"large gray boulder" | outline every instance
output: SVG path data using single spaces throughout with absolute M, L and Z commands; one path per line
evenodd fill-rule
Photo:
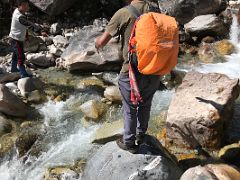
M 213 36 L 225 36 L 227 33 L 227 28 L 223 21 L 224 20 L 222 20 L 214 14 L 209 14 L 207 15 L 203 15 L 195 17 L 195 18 L 186 24 L 184 25 L 186 32 L 193 36 L 200 36 L 202 37 L 210 35 Z
M 62 55 L 61 58 L 65 59 L 65 67 L 70 71 L 86 72 L 95 71 L 119 71 L 121 66 L 121 60 L 119 56 L 118 47 L 118 43 L 114 41 L 110 41 L 102 51 L 98 54 L 95 48 L 95 39 L 102 34 L 103 28 L 105 24 L 106 26 L 106 21 L 97 20 L 93 25 L 87 26 L 82 29 L 72 37 L 70 39 L 69 45 Z
M 176 17 L 177 21 L 182 25 L 188 22 L 194 18 L 195 17 L 199 15 L 213 14 L 218 13 L 226 9 L 227 5 L 226 0 L 159 0 L 159 5 L 161 10 L 166 12 L 170 15 Z
M 144 179 L 153 180 L 178 180 L 181 175 L 181 171 L 178 166 L 175 159 L 162 146 L 154 137 L 148 136 L 144 138 L 144 143 L 140 146 L 138 154 L 132 154 L 119 148 L 116 142 L 111 142 L 105 145 L 97 151 L 97 153 L 88 161 L 83 174 L 83 180 L 123 180 L 127 179 L 132 180 L 140 180 Z
M 32 3 L 42 11 L 43 11 L 50 15 L 51 16 L 55 16 L 60 14 L 72 6 L 76 1 L 77 0 L 30 0 L 31 4 Z
M 214 73 L 206 74 L 195 72 L 188 72 L 184 78 L 182 84 L 178 88 L 170 104 L 166 122 L 167 138 L 171 139 L 175 144 L 191 146 L 195 148 L 200 145 L 206 147 L 214 148 L 219 147 L 222 141 L 224 130 L 231 120 L 232 118 L 234 100 L 238 97 L 240 88 L 238 79 L 229 79 L 226 75 Z
M 26 116 L 27 111 L 26 110 L 26 105 L 15 95 L 5 86 L 1 84 L 0 85 L 0 112 L 4 113 L 5 114 L 18 117 L 22 117 Z

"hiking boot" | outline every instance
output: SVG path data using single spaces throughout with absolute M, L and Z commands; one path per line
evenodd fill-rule
M 116 140 L 116 142 L 120 149 L 121 148 L 123 150 L 127 151 L 133 154 L 136 154 L 138 150 L 138 146 L 134 144 L 132 145 L 127 145 L 123 143 L 123 139 L 122 138 L 118 138 L 120 139 Z
M 136 137 L 136 144 L 138 145 L 142 144 L 145 136 L 145 134 L 137 134 Z

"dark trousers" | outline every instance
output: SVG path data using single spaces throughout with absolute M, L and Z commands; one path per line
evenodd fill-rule
M 10 48 L 13 53 L 12 55 L 11 68 L 11 72 L 20 72 L 22 78 L 23 77 L 27 77 L 30 75 L 26 72 L 24 64 L 25 58 L 23 42 L 12 39 L 11 38 L 10 44 Z
M 148 122 L 150 117 L 150 113 L 152 101 L 153 96 L 157 89 L 158 89 L 160 81 L 159 76 L 152 75 L 148 75 L 136 74 L 136 78 L 139 88 L 140 93 L 143 99 L 143 103 L 140 103 L 137 105 L 132 104 L 130 97 L 131 92 L 130 87 L 130 82 L 128 74 L 120 74 L 119 80 L 118 82 L 120 91 L 122 96 L 122 100 L 124 117 L 124 127 L 123 142 L 127 145 L 131 145 L 135 143 L 136 135 L 137 134 L 142 134 L 146 133 L 148 126 Z

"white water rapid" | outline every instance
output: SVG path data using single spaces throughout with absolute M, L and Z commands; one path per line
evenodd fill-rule
M 4 162 L 0 167 L 0 180 L 43 180 L 43 174 L 49 166 L 50 167 L 72 164 L 76 159 L 84 158 L 88 156 L 92 147 L 90 143 L 90 138 L 95 131 L 97 126 L 86 128 L 79 126 L 79 130 L 72 134 L 65 131 L 64 132 L 63 136 L 59 135 L 60 141 L 58 142 L 52 142 L 51 146 L 47 152 L 43 152 L 38 158 L 28 157 L 28 159 L 23 162 L 24 157 L 22 158 L 17 158 L 17 155 L 9 161 Z M 42 106 L 39 110 L 44 116 L 44 123 L 48 129 L 52 126 L 55 128 L 64 128 L 64 125 L 67 123 L 64 117 L 71 112 L 67 108 L 68 102 L 73 99 L 71 97 L 68 101 L 64 102 L 57 102 L 57 103 L 50 101 Z M 73 121 L 77 121 L 77 119 L 72 119 Z
M 193 70 L 198 71 L 204 73 L 215 73 L 213 72 L 224 74 L 231 78 L 239 78 L 240 76 L 240 46 L 238 38 L 239 34 L 240 28 L 238 24 L 236 15 L 233 15 L 233 19 L 230 31 L 230 40 L 234 45 L 236 49 L 236 52 L 228 56 L 226 56 L 226 62 L 213 64 L 202 64 L 201 66 L 197 67 L 193 67 L 190 69 L 187 70 Z

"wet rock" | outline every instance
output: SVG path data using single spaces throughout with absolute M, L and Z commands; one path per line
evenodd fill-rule
M 55 16 L 60 14 L 66 10 L 73 5 L 76 1 L 77 0 L 47 0 L 43 2 L 38 0 L 30 0 L 31 3 L 40 9 L 40 10 L 45 12 L 51 16 Z
M 1 137 L 0 138 L 0 162 L 4 161 L 4 159 L 9 158 L 13 152 L 14 150 L 14 143 L 17 138 L 17 136 L 12 134 L 6 134 Z
M 95 77 L 90 77 L 92 78 L 87 78 L 80 80 L 80 82 L 77 86 L 77 87 L 82 89 L 91 88 L 99 88 L 104 89 L 105 87 L 105 86 L 102 80 L 99 79 Z
M 235 143 L 230 145 L 228 145 L 224 147 L 219 151 L 218 156 L 220 159 L 224 160 L 224 162 L 235 165 L 239 167 L 240 167 L 240 159 L 239 161 L 240 153 L 240 141 L 239 143 Z
M 185 71 L 177 70 L 176 69 L 172 71 L 171 74 L 171 84 L 172 84 L 174 85 L 171 85 L 175 87 L 181 84 L 184 77 L 185 77 L 186 73 Z
M 59 48 L 65 48 L 68 44 L 68 40 L 64 37 L 60 35 L 58 35 L 54 37 L 53 40 L 54 45 Z
M 180 47 L 180 54 L 191 54 L 195 55 L 197 53 L 198 49 L 196 46 L 193 46 L 186 43 L 181 43 L 179 49 Z
M 30 54 L 27 55 L 27 60 L 31 63 L 38 66 L 43 67 L 50 67 L 55 65 L 55 61 L 53 55 L 51 54 L 45 54 L 42 52 L 38 53 Z
M 66 100 L 66 96 L 63 94 L 61 95 L 59 95 L 56 97 L 54 99 L 55 102 L 58 102 Z
M 5 86 L 4 85 L 0 85 L 0 112 L 1 112 L 5 114 L 13 116 L 20 117 L 26 116 L 27 111 L 26 110 L 26 105 L 15 95 Z
M 120 121 L 116 121 L 109 123 L 104 123 L 101 127 L 96 130 L 96 132 L 93 137 L 92 143 L 95 143 L 104 144 L 108 142 L 113 141 L 121 137 L 122 136 L 123 128 L 123 120 L 118 120 Z
M 29 151 L 38 138 L 38 137 L 40 134 L 41 133 L 37 131 L 37 130 L 33 128 L 34 129 L 24 129 L 23 131 L 23 128 L 19 134 L 18 133 L 18 138 L 17 138 L 15 143 L 16 145 L 16 149 L 17 147 L 20 158 L 22 156 Z
M 67 167 L 54 167 L 56 168 L 51 168 L 46 171 L 44 176 L 44 180 L 51 180 L 66 179 L 64 178 L 71 179 L 78 179 L 79 177 L 79 175 L 74 171 Z
M 217 180 L 215 179 L 224 180 L 222 179 L 229 180 L 235 180 L 240 179 L 240 172 L 236 169 L 228 165 L 224 164 L 207 164 L 209 165 L 201 166 L 197 166 L 193 168 L 188 169 L 182 176 L 180 179 L 181 180 L 198 179 Z
M 166 12 L 170 15 L 176 17 L 176 19 L 180 24 L 184 24 L 190 21 L 195 17 L 199 15 L 212 14 L 217 14 L 222 11 L 226 9 L 227 5 L 227 1 L 225 0 L 186 0 L 182 1 L 172 0 L 159 0 L 159 5 L 162 12 Z
M 28 36 L 27 40 L 25 41 L 24 42 L 24 50 L 25 52 L 29 52 L 33 53 L 38 51 L 41 44 L 45 43 L 44 42 L 40 37 L 34 36 Z
M 121 94 L 119 88 L 116 86 L 110 86 L 106 88 L 104 92 L 104 97 L 113 102 L 121 102 Z
M 74 165 L 68 166 L 63 166 L 50 168 L 47 170 L 46 171 L 44 176 L 44 180 L 48 180 L 69 179 L 79 179 L 79 174 L 81 174 L 86 163 L 86 160 L 82 159 L 80 160 L 78 160 Z
M 98 150 L 96 154 L 87 162 L 82 179 L 85 180 L 105 180 L 113 180 L 130 179 L 134 180 L 145 179 L 171 180 L 179 179 L 181 175 L 181 171 L 178 167 L 175 159 L 163 147 L 155 138 L 150 136 L 145 136 L 144 143 L 140 146 L 138 154 L 132 154 L 119 148 L 116 142 L 112 142 L 108 143 Z
M 20 80 L 21 75 L 20 77 L 20 73 L 16 73 L 18 72 L 14 73 L 8 73 L 0 74 L 0 83 L 3 83 L 17 81 L 19 78 Z
M 24 97 L 28 95 L 28 93 L 29 93 L 35 90 L 43 90 L 44 83 L 39 80 L 38 78 L 34 78 L 26 77 L 27 78 L 22 78 L 18 80 L 18 87 L 20 91 L 22 96 L 24 96 Z
M 39 90 L 35 90 L 33 91 L 29 93 L 28 93 L 27 97 L 27 101 L 29 102 L 36 103 L 40 103 L 43 99 L 44 101 L 44 98 L 42 94 Z
M 11 122 L 2 115 L 0 113 L 0 137 L 5 134 L 8 133 L 10 133 L 12 130 L 12 126 Z
M 198 55 L 200 60 L 205 63 L 215 63 L 224 62 L 224 58 L 220 56 L 214 47 L 214 45 L 212 44 L 204 43 L 202 44 L 201 44 L 198 50 Z
M 19 126 L 21 127 L 19 131 L 19 132 L 15 133 L 17 134 L 17 138 L 15 142 L 15 144 L 20 156 L 22 156 L 26 154 L 35 144 L 36 140 L 46 133 L 46 131 L 45 126 L 39 123 L 31 121 L 25 121 Z
M 232 54 L 235 50 L 235 48 L 233 44 L 229 41 L 225 39 L 225 40 L 218 41 L 215 46 L 215 47 L 220 55 L 225 56 L 223 55 L 228 55 Z
M 200 145 L 206 147 L 215 148 L 219 147 L 223 139 L 223 131 L 228 125 L 232 117 L 234 100 L 238 97 L 240 88 L 238 84 L 238 80 L 236 79 L 231 80 L 225 75 L 215 73 L 203 74 L 196 72 L 188 72 L 184 78 L 182 84 L 178 88 L 174 96 L 173 97 L 169 107 L 166 123 L 167 133 L 167 137 L 175 143 L 179 145 L 186 145 L 195 148 Z
M 99 101 L 95 100 L 91 100 L 85 103 L 80 106 L 80 110 L 83 112 L 86 117 L 93 119 L 97 119 L 103 114 L 105 109 L 105 105 Z
M 95 48 L 95 39 L 102 34 L 104 27 L 107 22 L 103 20 L 96 23 L 96 25 L 85 26 L 69 40 L 69 45 L 62 55 L 61 58 L 65 59 L 65 67 L 70 71 L 86 72 L 107 71 L 120 71 L 122 61 L 119 56 L 118 48 L 118 44 L 114 39 L 107 44 L 102 51 L 98 54 Z
M 102 77 L 104 82 L 115 85 L 116 87 L 118 84 L 118 78 L 119 74 L 114 72 L 104 72 Z
M 115 72 L 101 72 L 99 73 L 93 73 L 91 74 L 95 76 L 100 79 L 101 79 L 106 83 L 108 84 L 117 86 L 118 84 L 118 79 L 119 73 Z
M 186 32 L 187 32 L 192 36 L 202 37 L 210 35 L 211 36 L 225 36 L 227 33 L 227 29 L 223 21 L 218 17 L 214 14 L 210 14 L 206 15 L 203 15 L 195 17 L 195 18 L 186 24 L 184 25 Z

